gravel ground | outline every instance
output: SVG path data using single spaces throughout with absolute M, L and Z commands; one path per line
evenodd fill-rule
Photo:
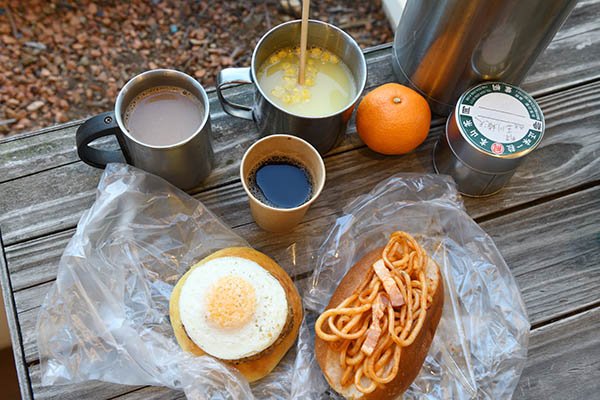
M 162 67 L 181 70 L 195 77 L 206 87 L 214 86 L 215 76 L 220 69 L 231 66 L 248 66 L 254 46 L 262 34 L 275 25 L 299 17 L 299 8 L 293 8 L 294 0 L 188 1 L 157 0 L 124 2 L 118 1 L 76 1 L 8 0 L 0 3 L 0 137 L 28 131 L 88 116 L 111 109 L 118 91 L 129 78 L 145 70 Z M 335 24 L 350 33 L 363 48 L 391 41 L 393 33 L 381 9 L 380 0 L 361 2 L 350 0 L 322 0 L 311 4 L 311 17 Z

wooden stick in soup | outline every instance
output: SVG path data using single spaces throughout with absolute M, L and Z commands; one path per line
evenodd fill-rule
M 301 28 L 300 51 L 300 61 L 298 79 L 298 83 L 303 86 L 305 82 L 305 71 L 306 61 L 307 45 L 308 23 L 309 8 L 310 4 L 310 0 L 302 0 L 302 17 Z

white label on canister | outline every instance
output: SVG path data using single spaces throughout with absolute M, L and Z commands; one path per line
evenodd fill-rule
M 509 155 L 524 152 L 537 146 L 543 134 L 544 124 L 541 110 L 533 98 L 519 88 L 514 86 L 502 83 L 484 83 L 473 88 L 465 93 L 457 106 L 460 129 L 464 137 L 474 145 L 484 151 L 496 155 Z

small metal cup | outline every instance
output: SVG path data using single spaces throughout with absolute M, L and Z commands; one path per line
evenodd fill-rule
M 122 88 L 117 97 L 114 111 L 108 112 L 92 117 L 78 128 L 76 135 L 78 155 L 86 164 L 103 169 L 109 162 L 126 162 L 141 169 L 160 176 L 182 189 L 191 189 L 199 185 L 211 172 L 214 157 L 211 142 L 211 129 L 208 97 L 204 89 L 195 79 L 184 73 L 175 70 L 163 69 L 155 69 L 135 76 Z M 135 138 L 129 133 L 123 121 L 123 116 L 128 106 L 135 97 L 145 90 L 160 86 L 173 86 L 182 88 L 188 91 L 200 101 L 204 115 L 202 122 L 196 131 L 188 138 L 180 142 L 163 146 L 146 144 Z M 106 150 L 90 147 L 90 143 L 100 137 L 115 135 L 122 150 Z
M 359 46 L 347 33 L 332 25 L 321 21 L 309 20 L 308 37 L 308 46 L 315 45 L 325 48 L 340 57 L 348 67 L 353 75 L 357 87 L 356 96 L 346 107 L 330 115 L 319 117 L 300 116 L 285 110 L 270 101 L 263 90 L 258 84 L 256 73 L 264 61 L 274 52 L 279 49 L 299 45 L 301 20 L 295 20 L 276 26 L 262 37 L 254 50 L 250 67 L 240 68 L 228 68 L 220 71 L 217 77 L 217 93 L 224 110 L 232 116 L 255 121 L 262 136 L 279 133 L 289 133 L 310 142 L 322 155 L 332 149 L 344 134 L 353 109 L 366 84 L 367 72 L 366 60 Z M 253 83 L 256 87 L 254 104 L 250 106 L 233 103 L 224 98 L 222 90 L 235 84 Z
M 460 192 L 465 195 L 475 197 L 491 196 L 503 188 L 510 179 L 524 158 L 538 146 L 542 139 L 545 128 L 544 118 L 540 107 L 532 97 L 520 88 L 503 82 L 484 82 L 469 89 L 460 97 L 453 112 L 449 117 L 446 124 L 446 130 L 434 147 L 433 156 L 434 169 L 438 173 L 451 175 L 456 182 Z

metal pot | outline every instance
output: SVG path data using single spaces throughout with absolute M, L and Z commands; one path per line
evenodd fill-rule
M 353 109 L 366 84 L 367 72 L 366 60 L 359 46 L 347 33 L 332 25 L 321 21 L 309 20 L 308 45 L 314 45 L 327 49 L 341 58 L 351 71 L 356 85 L 356 95 L 346 107 L 330 115 L 319 117 L 309 117 L 297 115 L 285 110 L 272 102 L 259 85 L 257 79 L 257 71 L 264 61 L 275 51 L 282 48 L 299 45 L 301 21 L 295 20 L 276 26 L 262 37 L 254 50 L 250 67 L 240 68 L 228 68 L 220 71 L 217 77 L 217 93 L 224 110 L 232 116 L 255 121 L 261 135 L 284 133 L 295 135 L 309 142 L 322 154 L 332 149 L 344 134 Z M 255 97 L 253 106 L 235 104 L 226 99 L 221 91 L 225 88 L 239 83 L 250 83 L 255 85 Z

